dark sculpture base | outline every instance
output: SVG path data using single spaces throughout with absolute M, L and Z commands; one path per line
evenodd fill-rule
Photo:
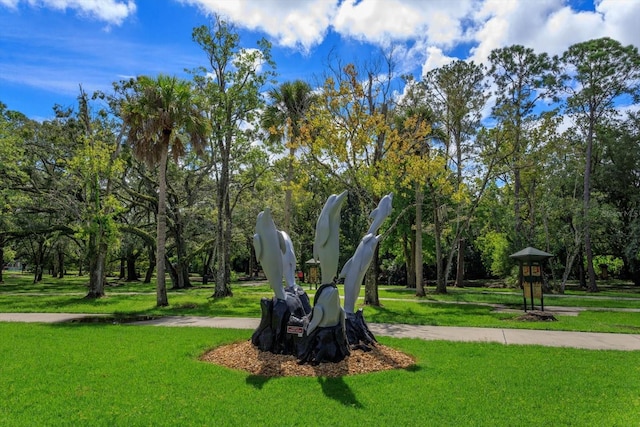
M 268 351 L 277 354 L 289 354 L 298 355 L 298 344 L 305 326 L 296 321 L 292 326 L 290 321 L 296 319 L 303 319 L 311 313 L 311 307 L 309 299 L 305 291 L 298 286 L 285 288 L 286 301 L 274 298 L 261 298 L 261 322 L 252 335 L 251 340 L 253 345 L 263 351 Z M 288 332 L 293 329 L 294 333 Z
M 296 356 L 301 364 L 305 363 L 316 364 L 326 362 L 339 362 L 350 354 L 349 345 L 345 329 L 341 323 L 330 327 L 317 327 L 311 334 L 307 335 L 306 330 L 311 316 L 312 308 L 308 297 L 304 290 L 298 286 L 285 289 L 286 301 L 274 298 L 261 298 L 261 322 L 252 335 L 251 340 L 252 344 L 262 351 L 266 351 L 276 354 L 288 354 Z M 363 324 L 366 331 L 369 331 L 362 318 L 362 322 L 355 324 Z M 316 299 L 322 289 L 316 293 Z M 362 330 L 361 326 L 358 330 Z
M 371 346 L 375 346 L 377 342 L 375 337 L 368 327 L 363 316 L 363 310 L 359 309 L 356 313 L 347 313 L 345 323 L 347 339 L 349 344 L 352 349 L 360 349 L 364 351 L 371 351 Z
M 331 362 L 336 363 L 341 361 L 350 354 L 349 348 L 347 343 L 343 326 L 339 324 L 332 327 L 320 327 L 314 330 L 309 336 L 305 336 L 299 346 L 302 352 L 299 356 L 299 364 L 309 363 L 314 365 L 325 362 Z

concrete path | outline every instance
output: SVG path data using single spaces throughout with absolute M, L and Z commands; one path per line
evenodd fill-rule
M 377 336 L 388 336 L 402 338 L 416 338 L 426 340 L 442 340 L 472 342 L 494 342 L 506 344 L 517 344 L 538 345 L 554 347 L 568 347 L 595 350 L 615 350 L 640 351 L 640 334 L 591 333 L 583 332 L 551 331 L 516 329 L 462 327 L 428 326 L 397 324 L 383 324 L 369 323 L 370 330 Z M 201 327 L 243 329 L 253 330 L 259 325 L 259 318 L 204 317 L 190 316 L 168 316 L 155 319 L 139 321 L 131 324 L 173 327 Z M 59 323 L 101 316 L 94 314 L 50 313 L 0 313 L 0 322 L 24 322 Z

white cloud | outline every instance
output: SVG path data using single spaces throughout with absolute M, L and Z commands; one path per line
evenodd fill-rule
M 640 32 L 637 27 L 640 22 L 640 3 L 636 0 L 596 0 L 596 12 L 601 13 L 604 18 L 603 24 L 605 28 L 604 32 L 609 36 L 619 41 L 623 44 L 632 44 L 636 46 L 640 46 Z
M 446 56 L 440 48 L 435 47 L 431 46 L 426 48 L 426 60 L 422 67 L 422 77 L 430 71 L 448 64 L 454 61 L 457 58 Z
M 330 28 L 345 38 L 351 38 L 388 47 L 389 43 L 427 39 L 432 44 L 446 48 L 451 47 L 466 37 L 463 24 L 475 6 L 478 0 L 431 0 L 427 2 L 420 0 L 317 0 L 295 1 L 269 0 L 177 0 L 182 3 L 196 6 L 206 13 L 219 13 L 238 25 L 247 29 L 263 31 L 276 39 L 277 44 L 288 47 L 301 48 L 306 51 L 321 43 Z
M 17 9 L 21 2 L 31 7 L 48 8 L 56 10 L 64 11 L 68 9 L 76 11 L 80 15 L 103 21 L 111 25 L 120 25 L 128 17 L 136 13 L 136 6 L 135 1 L 131 0 L 126 1 L 112 0 L 0 0 L 0 5 L 6 6 L 13 9 Z
M 435 46 L 450 47 L 465 37 L 462 22 L 472 10 L 474 3 L 470 0 L 451 1 L 447 0 L 432 0 L 427 2 L 420 0 L 346 0 L 341 3 L 333 25 L 337 33 L 378 44 L 384 44 L 396 41 L 419 39 L 425 39 Z
M 324 0 L 291 1 L 267 0 L 254 1 L 250 0 L 179 0 L 181 3 L 195 5 L 207 14 L 217 12 L 239 26 L 252 30 L 259 30 L 263 31 L 276 39 L 278 44 L 286 47 L 301 48 L 305 51 L 309 51 L 312 47 L 322 42 L 337 9 L 337 2 Z
M 595 0 L 593 11 L 586 10 L 578 11 L 571 7 L 567 0 L 539 0 L 535 1 L 521 0 L 506 1 L 498 0 L 486 0 L 474 17 L 475 27 L 470 37 L 478 43 L 472 50 L 472 60 L 484 63 L 492 49 L 518 44 L 533 48 L 537 53 L 545 52 L 551 55 L 560 55 L 573 44 L 592 39 L 607 36 L 626 44 L 640 45 L 640 32 L 636 30 L 640 17 L 640 3 L 636 0 Z

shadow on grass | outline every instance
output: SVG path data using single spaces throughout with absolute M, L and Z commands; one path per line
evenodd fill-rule
M 272 378 L 270 377 L 259 375 L 249 375 L 246 379 L 247 384 L 252 386 L 257 389 L 262 389 L 267 382 Z
M 318 381 L 321 386 L 323 392 L 326 396 L 339 402 L 345 406 L 359 408 L 364 408 L 350 388 L 344 381 L 343 377 L 317 377 Z
M 343 406 L 358 408 L 363 408 L 363 406 L 351 389 L 344 381 L 343 376 L 334 377 L 316 376 L 317 380 L 320 385 L 323 392 L 327 397 L 340 402 Z M 246 383 L 257 389 L 262 389 L 264 386 L 271 378 L 263 375 L 251 375 L 246 378 Z

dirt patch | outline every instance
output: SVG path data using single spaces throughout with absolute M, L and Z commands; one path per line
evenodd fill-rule
M 514 320 L 523 321 L 527 321 L 531 322 L 544 321 L 546 322 L 551 321 L 558 321 L 553 314 L 540 311 L 530 311 L 518 317 Z
M 367 352 L 357 349 L 351 351 L 351 355 L 337 363 L 321 363 L 314 366 L 309 364 L 299 365 L 297 359 L 291 355 L 281 355 L 260 351 L 248 341 L 218 347 L 209 351 L 201 357 L 202 361 L 245 371 L 257 376 L 272 377 L 284 376 L 335 377 L 396 369 L 405 369 L 415 365 L 415 361 L 411 356 L 386 346 L 378 344 Z

